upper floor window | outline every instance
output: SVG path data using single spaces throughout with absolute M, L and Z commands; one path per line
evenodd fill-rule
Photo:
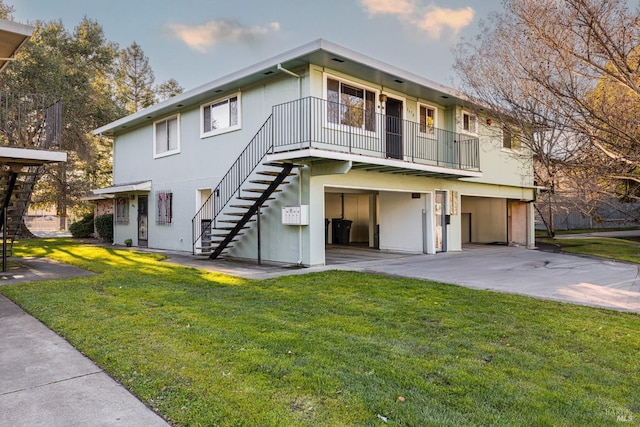
M 215 135 L 226 132 L 232 131 L 240 128 L 240 116 L 241 118 L 240 104 L 241 98 L 239 93 L 226 98 L 217 100 L 215 102 L 201 106 L 201 137 L 206 137 Z
M 520 142 L 517 133 L 512 132 L 509 128 L 505 127 L 504 126 L 503 130 L 503 141 L 502 148 L 515 151 L 520 151 Z
M 462 129 L 464 132 L 471 133 L 477 133 L 477 120 L 476 116 L 468 112 L 464 111 L 462 113 Z
M 420 132 L 425 134 L 432 135 L 435 133 L 436 121 L 436 112 L 437 110 L 433 107 L 423 104 L 419 104 L 419 112 L 420 128 Z
M 327 97 L 327 119 L 329 123 L 345 125 L 370 131 L 376 131 L 376 118 L 375 111 L 376 95 L 375 91 L 333 78 L 327 77 L 326 81 Z
M 181 152 L 180 151 L 180 145 L 179 116 L 177 115 L 154 123 L 154 157 L 161 157 Z

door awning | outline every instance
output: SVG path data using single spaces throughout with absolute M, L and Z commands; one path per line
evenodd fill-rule
M 151 190 L 152 186 L 152 181 L 141 181 L 139 182 L 121 184 L 103 188 L 102 189 L 92 190 L 92 193 L 97 196 L 101 195 L 104 196 L 111 195 L 115 195 L 121 193 L 143 192 L 147 192 Z

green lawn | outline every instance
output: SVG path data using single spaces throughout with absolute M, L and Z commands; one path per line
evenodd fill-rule
M 537 241 L 555 244 L 563 251 L 576 254 L 589 255 L 636 263 L 640 263 L 640 242 L 621 238 L 600 237 L 596 238 L 562 239 L 538 238 Z
M 569 305 L 424 281 L 358 273 L 333 271 L 265 280 L 247 280 L 161 263 L 160 256 L 73 243 L 69 240 L 41 240 L 17 244 L 15 254 L 47 256 L 101 273 L 92 277 L 0 287 L 2 292 L 63 336 L 175 425 L 212 426 L 390 426 L 533 425 L 586 426 L 635 425 L 640 418 L 640 315 Z

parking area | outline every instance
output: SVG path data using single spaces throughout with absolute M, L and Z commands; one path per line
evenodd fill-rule
M 167 253 L 169 262 L 252 279 L 260 279 L 330 270 L 360 271 L 443 282 L 477 289 L 518 294 L 558 301 L 640 313 L 640 274 L 638 265 L 597 258 L 500 245 L 465 245 L 464 251 L 441 253 L 436 255 L 412 254 L 382 251 L 355 246 L 328 245 L 326 252 L 327 265 L 305 268 L 290 266 L 248 263 L 225 260 L 194 259 L 191 255 Z
M 361 254 L 361 261 L 334 265 L 335 268 L 386 274 L 430 280 L 473 288 L 526 295 L 540 298 L 640 313 L 640 271 L 637 265 L 590 257 L 525 249 L 517 247 L 486 245 L 467 245 L 462 252 L 452 252 L 435 255 L 411 255 L 399 256 L 395 254 L 388 258 L 367 259 Z

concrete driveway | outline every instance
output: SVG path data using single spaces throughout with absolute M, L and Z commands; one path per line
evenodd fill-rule
M 327 247 L 327 261 L 329 265 L 309 268 L 294 268 L 270 265 L 259 265 L 221 260 L 196 260 L 190 255 L 163 252 L 169 257 L 167 262 L 248 278 L 259 279 L 329 270 L 345 270 L 378 273 L 423 279 L 465 286 L 471 288 L 492 290 L 572 303 L 640 313 L 640 284 L 639 267 L 636 265 L 590 257 L 505 246 L 483 245 L 469 245 L 461 252 L 451 252 L 434 255 L 391 253 L 376 250 L 346 246 Z
M 618 310 L 640 312 L 640 282 L 639 269 L 637 265 L 561 253 L 553 253 L 514 247 L 500 246 L 470 245 L 461 252 L 452 252 L 435 255 L 417 255 L 365 262 L 336 265 L 334 268 L 372 272 L 424 279 L 460 285 L 471 288 L 492 290 L 572 303 L 609 308 Z

